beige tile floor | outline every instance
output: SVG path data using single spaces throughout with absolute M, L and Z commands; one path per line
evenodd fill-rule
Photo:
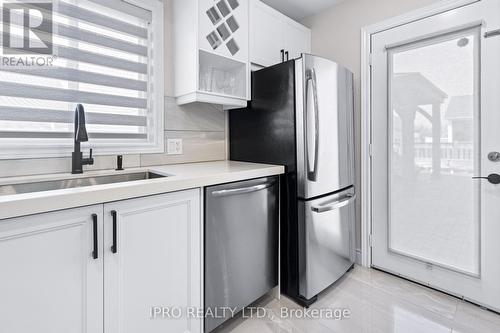
M 452 297 L 375 270 L 356 267 L 334 286 L 323 293 L 312 307 L 313 309 L 332 308 L 350 309 L 351 313 L 350 319 L 335 320 L 326 318 L 317 319 L 281 318 L 281 307 L 299 309 L 300 307 L 285 297 L 279 301 L 266 296 L 255 305 L 264 307 L 266 312 L 265 318 L 235 318 L 218 329 L 215 333 L 273 333 L 278 332 L 303 333 L 363 333 L 367 332 L 380 333 L 435 333 L 447 332 L 474 333 L 500 333 L 500 315 Z

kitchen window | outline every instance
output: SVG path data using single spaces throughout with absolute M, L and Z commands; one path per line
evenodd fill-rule
M 2 61 L 0 65 L 0 158 L 15 158 L 68 156 L 73 147 L 74 111 L 77 104 L 82 103 L 85 108 L 89 141 L 83 146 L 92 147 L 97 154 L 163 152 L 163 114 L 164 78 L 163 55 L 163 2 L 159 0 L 54 0 L 46 6 L 30 2 L 28 11 L 22 8 L 9 11 L 10 17 L 9 25 L 3 24 Z M 11 45 L 52 45 L 51 54 L 42 54 L 37 51 L 24 49 L 16 54 L 6 51 L 6 35 Z M 26 13 L 29 12 L 29 34 L 26 35 Z

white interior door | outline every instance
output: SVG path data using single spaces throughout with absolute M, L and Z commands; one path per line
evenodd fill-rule
M 376 267 L 460 296 L 496 310 L 500 310 L 500 196 L 500 185 L 491 184 L 486 180 L 472 178 L 500 172 L 500 163 L 488 160 L 488 153 L 500 150 L 500 92 L 500 36 L 485 37 L 485 33 L 500 28 L 500 1 L 484 0 L 372 35 L 372 143 L 373 147 L 372 168 L 372 264 Z

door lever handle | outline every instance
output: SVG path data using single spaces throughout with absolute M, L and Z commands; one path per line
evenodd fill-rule
M 500 184 L 500 175 L 498 174 L 491 174 L 486 177 L 471 177 L 474 179 L 486 179 L 492 184 Z

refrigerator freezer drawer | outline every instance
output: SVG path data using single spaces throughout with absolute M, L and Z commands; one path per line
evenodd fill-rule
M 343 192 L 311 201 L 299 201 L 298 207 L 299 211 L 299 233 L 304 236 L 299 239 L 299 293 L 307 299 L 312 298 L 340 278 L 354 263 L 354 239 L 355 201 L 354 188 Z
M 279 182 L 277 176 L 214 186 L 205 188 L 205 301 L 205 309 L 209 309 L 219 314 L 224 307 L 240 310 L 262 296 L 278 284 L 278 233 L 279 213 L 278 208 Z M 214 317 L 205 317 L 205 332 L 209 332 L 230 318 Z

